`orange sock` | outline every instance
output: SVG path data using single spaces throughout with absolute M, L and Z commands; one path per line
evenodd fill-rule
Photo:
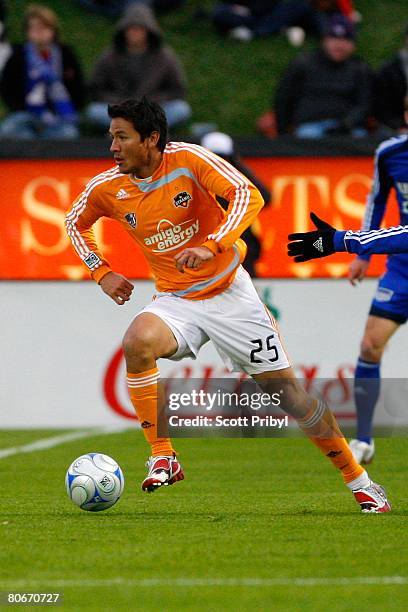
M 165 424 L 165 416 L 160 412 L 159 391 L 159 369 L 156 367 L 147 371 L 135 374 L 131 373 L 127 373 L 127 381 L 130 397 L 147 441 L 151 445 L 152 456 L 169 456 L 174 454 L 174 450 L 169 437 L 158 437 L 158 428 L 160 423 L 160 429 L 166 431 Z
M 314 406 L 305 417 L 297 420 L 299 426 L 302 430 L 309 438 L 330 460 L 335 467 L 341 471 L 345 483 L 349 483 L 357 478 L 365 471 L 356 461 L 353 456 L 348 444 L 343 435 L 333 414 L 327 405 L 322 401 L 313 401 Z

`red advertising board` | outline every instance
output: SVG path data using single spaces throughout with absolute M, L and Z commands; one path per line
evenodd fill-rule
M 293 264 L 286 254 L 287 233 L 307 230 L 310 226 L 309 211 L 313 210 L 338 228 L 359 228 L 371 182 L 372 158 L 342 158 L 252 158 L 244 160 L 273 192 L 273 203 L 261 212 L 258 225 L 263 244 L 263 254 L 258 266 L 258 275 L 266 277 L 337 277 L 346 275 L 351 258 L 345 253 L 330 258 L 300 265 Z M 88 273 L 73 251 L 64 229 L 64 216 L 73 200 L 93 176 L 113 165 L 110 159 L 102 160 L 18 160 L 0 162 L 0 176 L 3 187 L 1 211 L 2 215 L 0 238 L 0 279 L 69 279 L 76 280 L 88 277 Z M 150 278 L 147 265 L 133 241 L 111 220 L 102 220 L 97 223 L 96 236 L 102 250 L 114 269 L 131 278 Z M 370 274 L 377 275 L 383 271 L 384 259 L 376 256 L 370 267 Z M 386 224 L 398 223 L 396 207 L 392 206 L 386 217 Z

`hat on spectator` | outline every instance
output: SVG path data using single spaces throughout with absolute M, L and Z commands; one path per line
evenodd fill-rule
M 333 15 L 328 22 L 324 31 L 324 36 L 338 38 L 343 38 L 354 41 L 356 38 L 356 32 L 354 27 L 352 23 L 349 19 L 344 16 L 339 14 L 340 15 Z
M 215 131 L 205 134 L 201 140 L 201 145 L 206 148 L 215 153 L 222 156 L 232 156 L 234 152 L 234 143 L 232 138 L 227 134 L 220 132 Z

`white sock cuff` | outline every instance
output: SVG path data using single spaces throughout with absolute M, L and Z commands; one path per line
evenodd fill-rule
M 324 402 L 319 401 L 316 408 L 315 412 L 307 419 L 299 419 L 298 422 L 303 428 L 311 428 L 319 422 L 323 416 L 325 412 L 326 407 Z
M 369 477 L 367 472 L 364 469 L 364 472 L 358 477 L 350 482 L 346 484 L 349 489 L 353 491 L 359 489 L 368 487 L 371 483 L 371 481 Z

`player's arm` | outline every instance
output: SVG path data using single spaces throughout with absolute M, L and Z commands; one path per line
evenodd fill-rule
M 385 158 L 380 147 L 376 152 L 374 159 L 374 174 L 372 188 L 368 196 L 365 213 L 362 225 L 362 231 L 367 231 L 376 230 L 380 227 L 385 211 L 387 201 L 392 184 L 392 182 L 387 172 Z M 348 278 L 353 287 L 357 282 L 361 282 L 364 278 L 368 269 L 371 255 L 362 251 L 353 261 L 350 265 L 348 274 Z
M 97 190 L 90 191 L 88 187 L 74 202 L 71 210 L 67 213 L 65 221 L 66 230 L 75 251 L 89 271 L 93 279 L 101 286 L 102 290 L 118 304 L 120 305 L 129 300 L 134 286 L 124 277 L 112 271 L 107 260 L 103 256 L 96 243 L 93 227 L 96 221 L 104 215 L 104 211 L 98 203 Z
M 357 231 L 339 231 L 318 217 L 312 212 L 310 218 L 316 226 L 316 230 L 310 232 L 289 234 L 288 255 L 294 258 L 295 262 L 302 262 L 331 255 L 336 252 L 347 252 L 365 256 L 375 254 L 387 254 L 408 252 L 408 226 L 398 226 L 379 230 Z
M 380 226 L 383 219 L 390 190 L 392 186 L 392 182 L 387 172 L 385 158 L 381 148 L 378 148 L 374 160 L 374 172 L 372 188 L 368 196 L 365 213 L 361 229 L 363 231 L 377 230 Z M 350 265 L 348 277 L 353 286 L 357 281 L 362 281 L 368 268 L 370 259 L 370 254 L 365 254 L 362 252 Z
M 394 226 L 387 228 L 378 230 L 358 231 L 336 231 L 334 238 L 335 251 L 346 251 L 350 253 L 355 253 L 361 256 L 369 256 L 375 254 L 385 254 L 408 253 L 408 226 Z
M 190 145 L 190 149 L 188 162 L 201 186 L 208 191 L 227 200 L 228 204 L 226 215 L 221 222 L 206 239 L 200 247 L 185 249 L 176 256 L 176 265 L 180 271 L 185 266 L 193 268 L 199 267 L 201 263 L 232 247 L 245 229 L 251 225 L 264 205 L 264 201 L 259 191 L 248 179 L 225 160 L 197 145 Z
M 227 214 L 207 238 L 203 245 L 210 249 L 215 254 L 219 253 L 231 248 L 244 231 L 251 225 L 264 205 L 264 201 L 258 189 L 241 173 L 233 166 L 223 159 L 205 149 L 197 146 L 200 156 L 195 156 L 195 172 L 200 183 L 207 191 L 225 199 L 228 203 Z

